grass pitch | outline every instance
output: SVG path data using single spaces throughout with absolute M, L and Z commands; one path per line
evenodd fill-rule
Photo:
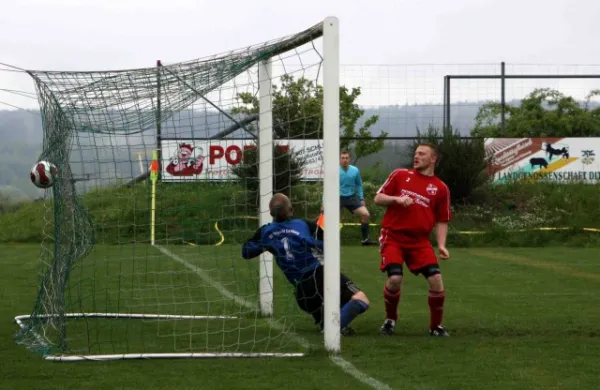
M 13 317 L 31 312 L 38 288 L 38 245 L 10 244 L 0 246 L 0 296 L 2 300 L 0 330 L 0 388 L 51 388 L 272 389 L 369 388 L 335 366 L 319 345 L 323 337 L 315 331 L 309 319 L 294 306 L 293 297 L 276 269 L 276 317 L 286 319 L 273 328 L 243 305 L 223 296 L 223 290 L 210 285 L 198 273 L 149 246 L 99 246 L 88 259 L 73 271 L 67 293 L 70 311 L 160 312 L 186 314 L 237 314 L 241 318 L 194 322 L 117 320 L 74 321 L 68 328 L 72 348 L 93 353 L 217 351 L 306 351 L 296 341 L 298 336 L 313 345 L 304 358 L 265 359 L 162 360 L 58 363 L 44 361 L 12 340 L 18 328 Z M 600 376 L 600 330 L 600 263 L 595 249 L 549 248 L 477 248 L 452 250 L 452 259 L 442 264 L 447 294 L 445 324 L 452 336 L 446 340 L 428 337 L 427 285 L 423 278 L 406 275 L 396 335 L 388 339 L 377 335 L 384 316 L 382 288 L 386 276 L 379 272 L 377 248 L 343 247 L 341 268 L 365 291 L 373 303 L 370 309 L 353 323 L 358 335 L 342 339 L 342 357 L 366 375 L 397 389 L 594 389 Z M 256 261 L 249 263 L 238 257 L 239 246 L 168 246 L 169 251 L 193 266 L 209 270 L 208 276 L 220 286 L 250 302 L 256 301 Z

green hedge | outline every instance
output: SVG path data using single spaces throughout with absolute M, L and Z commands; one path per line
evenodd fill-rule
M 600 228 L 600 185 L 535 183 L 529 184 L 485 185 L 477 189 L 470 198 L 469 203 L 453 205 L 454 218 L 451 224 L 449 245 L 456 246 L 490 245 L 509 246 L 572 245 L 582 246 L 600 244 L 600 232 L 584 231 L 584 228 Z M 188 183 L 184 184 L 162 184 L 158 186 L 156 202 L 157 206 L 156 239 L 174 242 L 186 241 L 201 244 L 217 244 L 225 236 L 225 243 L 240 243 L 258 227 L 257 211 L 253 205 L 254 197 L 237 184 Z M 134 188 L 119 188 L 105 189 L 86 194 L 82 198 L 94 221 L 97 242 L 111 244 L 149 241 L 150 235 L 150 186 L 140 185 Z M 16 210 L 0 215 L 0 242 L 40 242 L 45 219 L 48 234 L 52 234 L 52 210 L 44 208 L 52 205 L 38 201 L 23 205 Z M 297 216 L 313 218 L 318 217 L 322 196 L 322 186 L 303 182 L 292 188 L 293 207 Z M 373 224 L 379 224 L 385 210 L 373 204 L 371 200 L 381 183 L 365 182 L 365 193 Z M 359 226 L 345 226 L 341 231 L 343 244 L 357 244 L 360 240 Z M 358 218 L 343 210 L 342 223 L 358 223 Z M 373 226 L 371 236 L 377 238 L 379 226 Z M 547 231 L 539 228 L 560 228 Z

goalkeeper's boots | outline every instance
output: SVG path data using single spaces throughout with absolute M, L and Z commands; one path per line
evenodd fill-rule
M 343 336 L 351 336 L 355 335 L 356 332 L 352 327 L 348 326 L 347 327 L 341 328 L 340 333 Z M 324 327 L 322 326 L 321 325 L 320 330 L 321 334 L 325 333 L 324 332 Z
M 394 333 L 395 325 L 395 321 L 388 319 L 386 319 L 380 329 L 380 335 L 390 336 Z
M 441 326 L 439 326 L 433 329 L 430 329 L 430 334 L 431 336 L 442 337 L 449 337 L 449 335 L 445 328 Z

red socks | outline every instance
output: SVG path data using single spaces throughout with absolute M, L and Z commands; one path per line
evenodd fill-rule
M 386 314 L 386 318 L 392 320 L 397 321 L 397 309 L 400 298 L 400 290 L 392 292 L 386 287 L 384 287 L 384 298 Z
M 430 329 L 434 329 L 441 325 L 443 316 L 445 296 L 445 291 L 439 292 L 429 291 L 428 302 L 430 310 Z M 387 309 L 387 302 L 386 304 L 386 311 Z
M 434 329 L 441 325 L 443 317 L 445 297 L 445 291 L 439 292 L 429 291 L 428 301 L 430 312 L 430 329 Z M 400 298 L 400 290 L 392 292 L 386 287 L 384 287 L 384 298 L 386 314 L 386 319 L 397 321 L 398 316 L 397 309 Z

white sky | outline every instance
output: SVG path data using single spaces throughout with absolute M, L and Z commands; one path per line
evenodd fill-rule
M 600 1 L 596 0 L 431 0 L 427 1 L 379 0 L 304 0 L 300 2 L 263 0 L 248 1 L 172 0 L 21 0 L 13 2 L 3 1 L 0 14 L 0 62 L 30 69 L 66 70 L 99 70 L 154 66 L 157 59 L 170 63 L 188 60 L 254 44 L 303 30 L 329 15 L 338 16 L 340 23 L 341 82 L 349 86 L 360 85 L 363 89 L 362 104 L 369 105 L 442 102 L 443 75 L 450 73 L 498 73 L 500 61 L 506 61 L 508 73 L 600 73 L 600 51 L 597 22 L 600 18 Z M 592 89 L 600 87 L 600 80 L 558 81 L 507 81 L 507 98 L 521 98 L 535 86 L 553 87 L 581 98 Z M 37 101 L 1 91 L 5 89 L 34 92 L 31 80 L 24 74 L 0 71 L 0 102 L 26 107 L 37 107 Z M 454 81 L 452 101 L 472 99 L 499 99 L 499 81 Z M 0 103 L 0 109 L 10 108 Z

